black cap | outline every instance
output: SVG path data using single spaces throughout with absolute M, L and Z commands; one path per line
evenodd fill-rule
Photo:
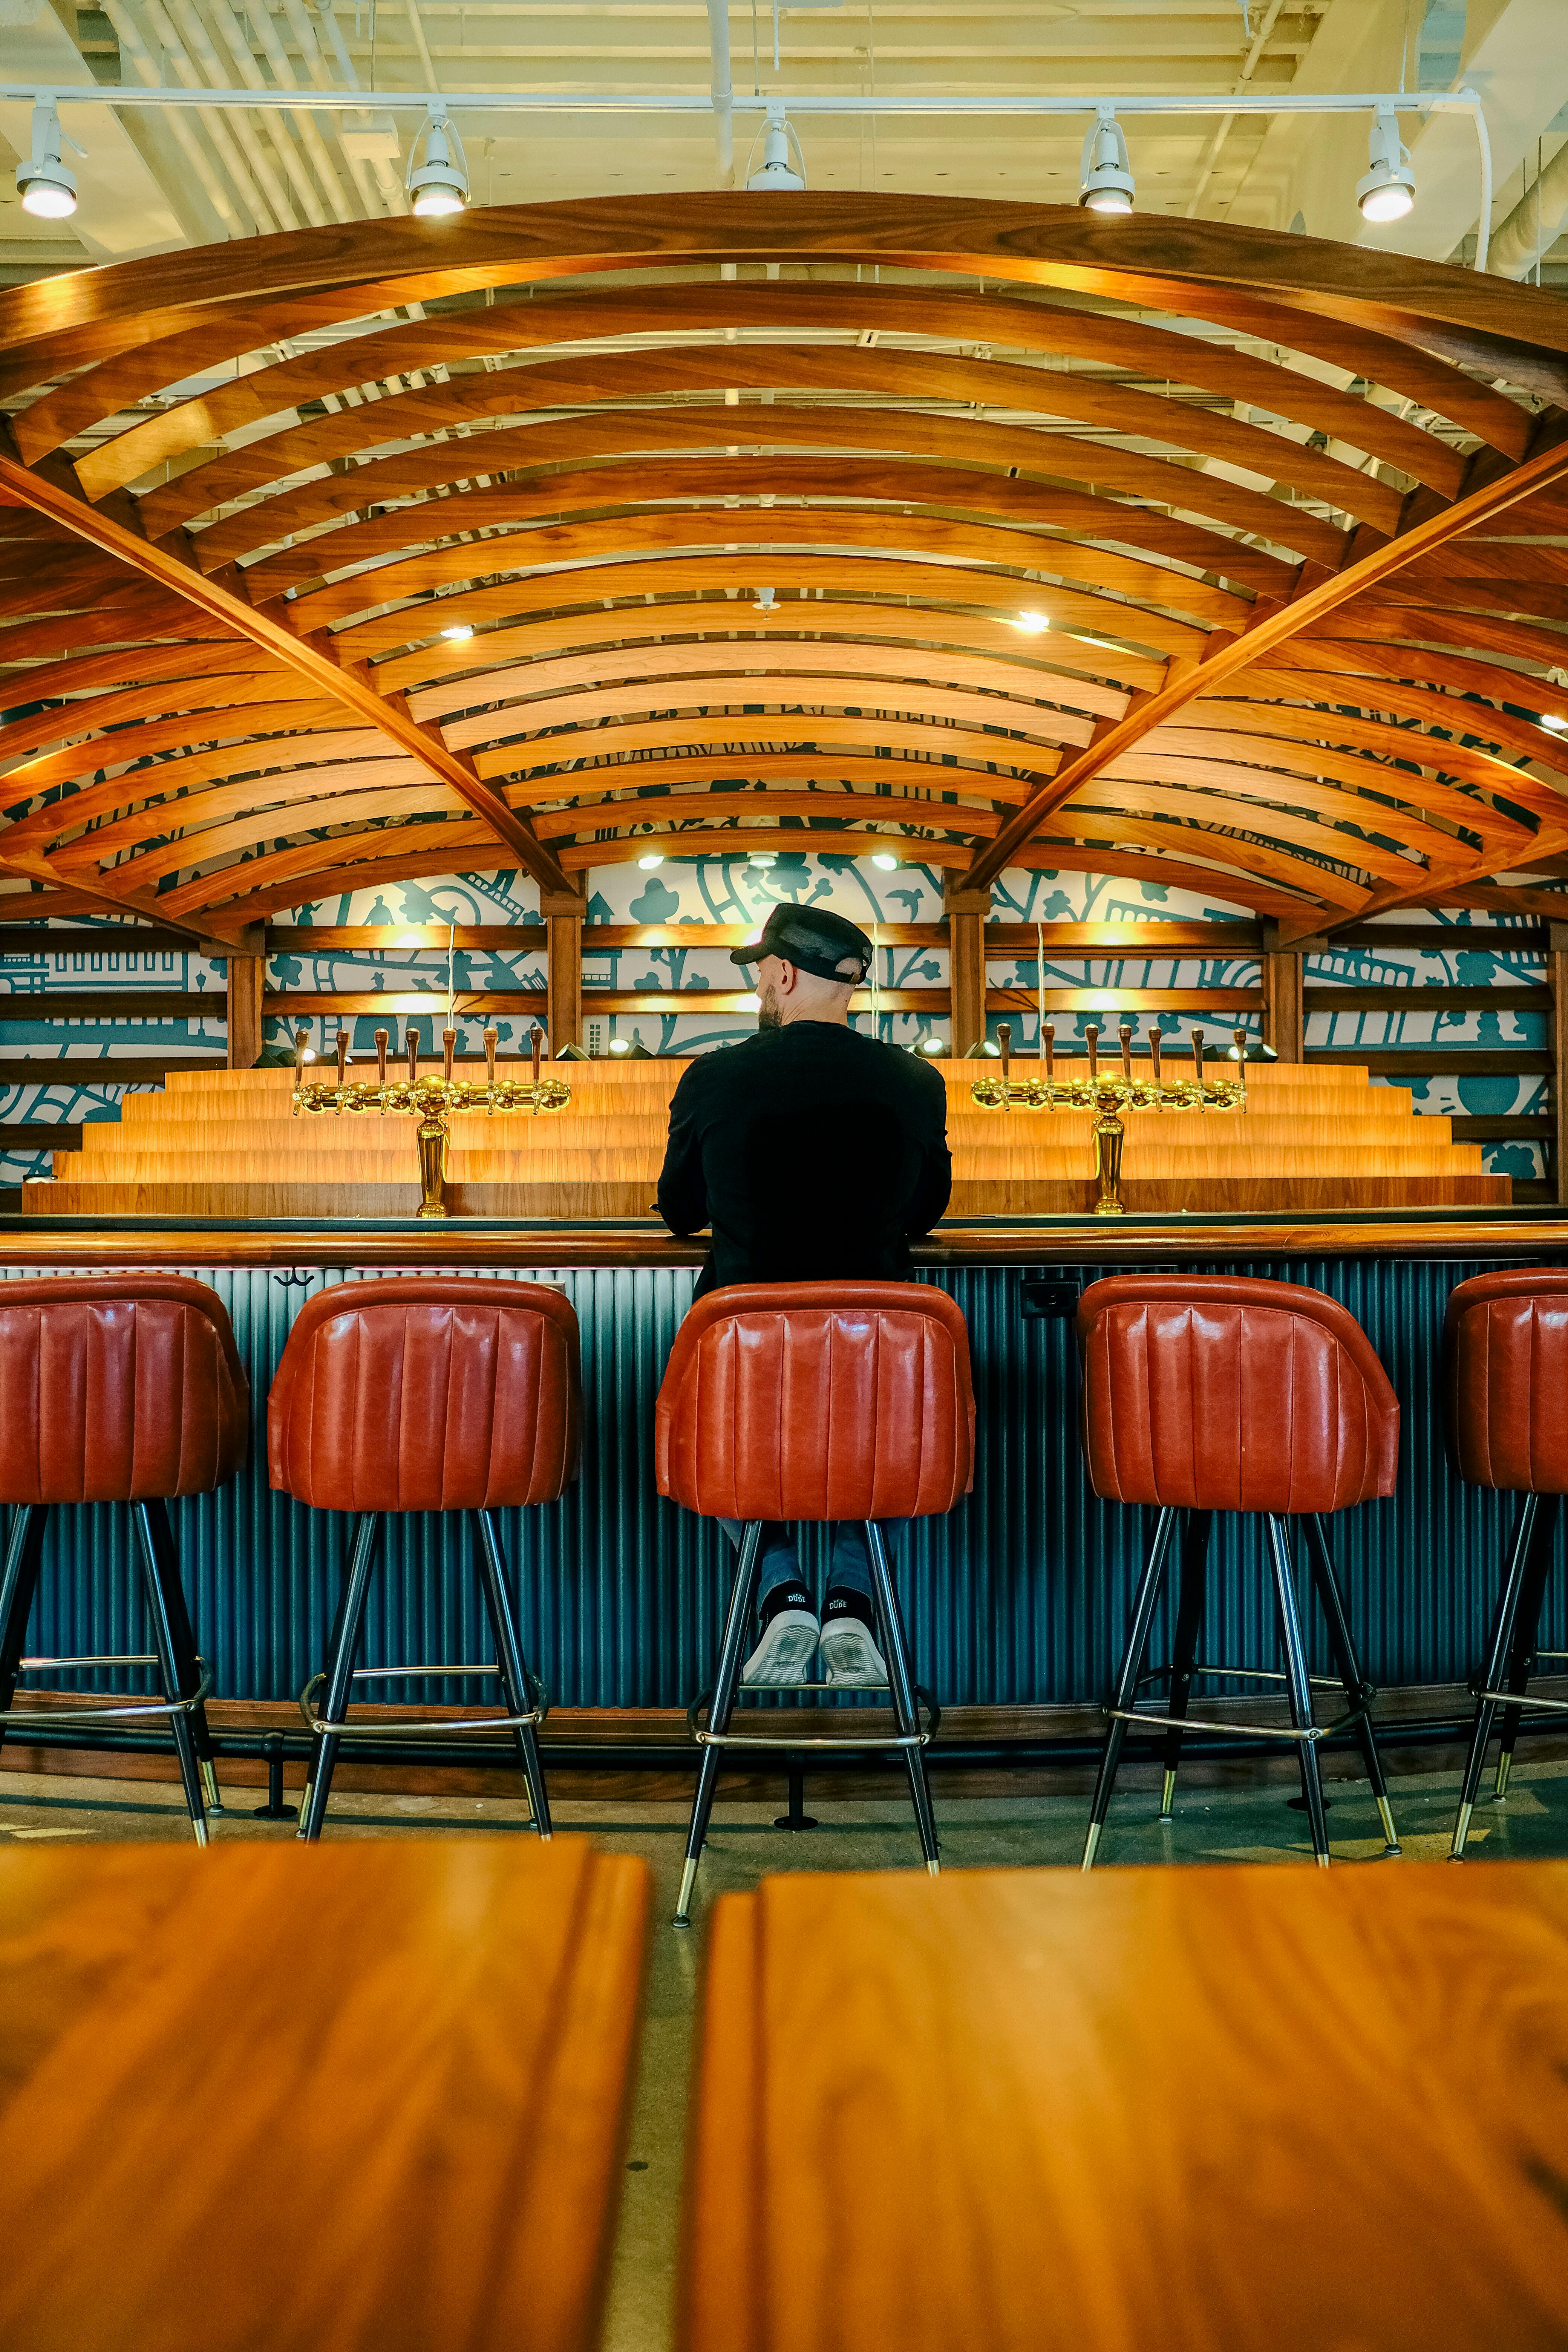
M 776 902 L 757 941 L 731 950 L 731 961 L 741 965 L 755 963 L 769 955 L 775 956 L 816 975 L 843 983 L 850 982 L 851 976 L 837 970 L 840 963 L 853 957 L 858 965 L 858 978 L 863 981 L 873 961 L 873 945 L 863 931 L 845 919 L 818 907 L 801 907 Z

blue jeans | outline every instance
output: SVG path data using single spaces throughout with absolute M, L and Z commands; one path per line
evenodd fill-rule
M 873 1590 L 868 1549 L 863 1522 L 849 1521 L 836 1523 L 829 1572 L 829 1586 L 856 1590 L 871 1596 Z M 802 1574 L 796 1547 L 788 1524 L 771 1522 L 763 1524 L 758 1566 L 759 1602 L 778 1584 L 801 1580 Z M 889 1520 L 878 1522 L 889 1559 L 894 1556 L 909 1521 Z M 720 1521 L 732 1543 L 739 1549 L 744 1531 L 744 1523 L 726 1519 Z

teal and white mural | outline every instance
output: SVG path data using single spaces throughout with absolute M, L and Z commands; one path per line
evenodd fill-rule
M 44 929 L 0 932 L 0 992 L 38 998 L 38 1015 L 3 1024 L 0 1057 L 37 1062 L 39 1077 L 4 1088 L 0 1121 L 57 1124 L 112 1116 L 125 1088 L 111 1066 L 156 1054 L 222 1066 L 226 1050 L 224 965 L 195 953 L 132 953 L 112 946 L 49 954 Z M 416 925 L 516 926 L 516 946 L 455 954 L 457 995 L 504 989 L 544 992 L 545 971 L 537 890 L 526 877 L 502 871 L 386 885 L 302 905 L 276 919 L 300 937 L 269 963 L 271 991 L 432 997 L 428 1015 L 360 1013 L 348 1022 L 355 1052 L 374 1050 L 374 1030 L 386 1026 L 398 1051 L 412 1020 L 426 1051 L 437 1051 L 447 990 L 446 956 L 400 937 Z M 1397 986 L 1410 1000 L 1373 1013 L 1318 1011 L 1309 1017 L 1308 1045 L 1344 1050 L 1426 1046 L 1462 1048 L 1465 1067 L 1405 1083 L 1422 1111 L 1513 1117 L 1546 1108 L 1546 1078 L 1495 1066 L 1501 1049 L 1547 1049 L 1548 1016 L 1535 1010 L 1423 1011 L 1426 986 L 1506 987 L 1542 979 L 1540 959 L 1509 952 L 1489 924 L 1486 946 L 1468 942 L 1465 914 L 1404 917 L 1430 926 L 1431 949 L 1336 948 L 1307 961 L 1309 988 Z M 770 867 L 735 858 L 668 858 L 650 872 L 630 864 L 598 868 L 586 877 L 589 923 L 658 924 L 700 931 L 712 923 L 760 928 L 774 902 L 825 904 L 868 929 L 941 920 L 943 871 L 910 863 L 882 870 L 868 856 L 790 850 L 784 834 Z M 1009 870 L 993 892 L 997 921 L 1246 920 L 1247 913 L 1219 897 L 1077 872 Z M 736 992 L 744 979 L 723 952 L 690 945 L 589 950 L 584 986 L 647 995 Z M 1047 987 L 1257 987 L 1257 957 L 1187 950 L 1179 957 L 1121 954 L 1086 964 L 1047 958 Z M 654 1055 L 682 1055 L 718 1048 L 751 1028 L 751 1013 L 672 1007 L 670 1012 L 586 1013 L 591 1046 L 637 1040 Z M 886 990 L 944 989 L 949 977 L 944 950 L 879 944 L 877 978 Z M 146 1011 L 133 1018 L 47 1018 L 44 999 L 98 991 L 145 993 Z M 906 1045 L 949 1034 L 944 1014 L 882 1008 L 880 1034 Z M 1510 1139 L 1486 1147 L 1489 1167 L 1523 1179 L 1545 1173 L 1539 1144 Z M 354 925 L 385 934 L 374 950 L 310 951 L 309 931 Z M 988 985 L 1035 991 L 1034 959 L 989 960 Z M 12 1150 L 4 1154 L 3 1181 L 49 1172 L 47 1153 Z M 1137 1033 L 1185 1034 L 1193 1016 L 1166 1013 L 1139 1017 Z M 530 1014 L 499 1018 L 503 1051 L 522 1051 Z M 1022 1049 L 1036 1043 L 1035 1013 L 1022 1006 L 1007 1017 Z M 461 1050 L 478 1055 L 484 1017 L 459 1018 Z M 304 1023 L 323 1053 L 339 1023 L 333 1013 Z M 1058 1035 L 1071 1041 L 1095 1014 L 1058 1016 Z M 274 1013 L 268 1032 L 279 1045 L 294 1024 Z

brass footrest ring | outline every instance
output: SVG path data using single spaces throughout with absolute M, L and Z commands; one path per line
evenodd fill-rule
M 110 1706 L 89 1705 L 56 1707 L 47 1711 L 12 1708 L 0 1715 L 0 1727 L 57 1727 L 75 1722 L 86 1724 L 191 1714 L 212 1692 L 215 1674 L 207 1660 L 196 1658 L 203 1674 L 195 1692 L 184 1698 L 136 1701 Z M 17 1673 L 133 1665 L 158 1665 L 157 1656 L 136 1654 L 52 1659 L 23 1659 Z

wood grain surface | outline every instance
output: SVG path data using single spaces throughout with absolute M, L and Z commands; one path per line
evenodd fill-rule
M 1304 1870 L 1247 1867 L 1110 1872 L 786 1876 L 718 1906 L 707 1967 L 686 2218 L 681 2352 L 824 2352 L 883 2344 L 913 2352 L 1561 2352 L 1568 2320 L 1568 1864 Z
M 471 2352 L 489 2347 L 583 2352 L 595 2341 L 614 2214 L 647 1923 L 647 1866 L 571 1842 L 542 1853 L 477 1840 L 456 1844 L 375 1842 L 308 1854 L 287 1845 L 201 1855 L 155 1848 L 7 1854 L 0 1876 L 0 2103 L 10 2154 L 0 2182 L 0 2332 L 21 2352 L 271 2352 L 312 2343 L 374 2352 Z

